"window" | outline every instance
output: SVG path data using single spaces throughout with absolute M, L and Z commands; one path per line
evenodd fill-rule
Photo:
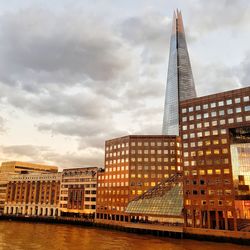
M 210 106 L 211 108 L 215 108 L 216 107 L 216 103 L 214 102 L 215 103 L 211 103 Z
M 220 116 L 223 116 L 225 114 L 224 110 L 220 110 L 219 113 Z
M 220 121 L 220 125 L 225 125 L 225 120 L 223 119 L 221 120 Z
M 218 104 L 218 106 L 224 106 L 224 101 L 220 101 Z
M 196 106 L 196 111 L 197 111 L 201 110 L 201 106 L 197 105 L 199 106 Z
M 227 112 L 227 114 L 233 114 L 233 109 L 228 109 Z
M 186 107 L 185 109 L 184 107 L 182 110 L 182 113 L 186 113 L 187 111 Z
M 209 116 L 209 114 L 208 113 L 204 113 L 203 117 L 206 118 L 210 117 Z
M 211 112 L 211 117 L 216 117 L 217 113 L 218 112 L 215 111 Z
M 242 122 L 243 120 L 243 118 L 241 117 L 237 117 L 236 120 L 238 122 Z
M 193 107 L 189 107 L 189 112 L 193 112 Z
M 212 175 L 213 174 L 213 170 L 212 169 L 208 169 L 207 172 L 208 175 Z
M 212 133 L 214 135 L 218 135 L 218 130 L 213 130 Z
M 245 105 L 244 110 L 247 111 L 245 112 L 250 111 L 250 105 L 246 106 Z
M 210 136 L 210 131 L 205 131 L 204 135 L 205 133 L 205 136 Z
M 241 99 L 239 98 L 235 98 L 235 103 L 240 103 Z
M 215 172 L 215 174 L 221 174 L 221 170 L 220 169 L 216 169 Z
M 235 109 L 236 113 L 240 113 L 241 111 L 241 107 L 238 107 Z
M 203 107 L 203 109 L 208 109 L 208 104 L 204 104 Z
M 232 104 L 232 100 L 230 99 L 226 101 L 227 106 L 228 105 L 231 105 Z
M 245 96 L 244 98 L 243 96 L 243 101 L 245 102 L 249 102 L 249 96 Z
M 196 119 L 201 119 L 201 114 L 197 114 L 196 117 Z

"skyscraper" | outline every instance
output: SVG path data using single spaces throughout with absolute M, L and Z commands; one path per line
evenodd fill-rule
M 196 97 L 196 93 L 190 61 L 186 42 L 184 29 L 181 12 L 177 10 L 175 14 L 175 11 L 173 17 L 172 31 L 170 43 L 169 63 L 168 68 L 167 84 L 165 97 L 164 114 L 162 133 L 164 135 L 179 135 L 179 102 L 185 100 L 190 99 Z

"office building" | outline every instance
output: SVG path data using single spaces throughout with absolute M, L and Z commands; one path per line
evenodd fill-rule
M 94 217 L 96 210 L 96 201 L 97 179 L 97 174 L 100 169 L 96 167 L 91 167 L 87 168 L 64 169 L 62 173 L 61 191 L 60 206 L 61 216 L 67 216 L 95 218 Z
M 40 216 L 60 216 L 59 205 L 60 189 L 61 177 L 61 173 L 32 173 L 28 174 L 23 174 L 11 175 L 8 179 L 6 196 L 4 208 L 4 214 L 13 215 Z
M 202 227 L 214 229 L 237 229 L 239 219 L 250 219 L 250 127 L 250 87 L 239 89 L 215 94 L 183 101 L 180 104 L 180 131 L 183 145 L 184 191 L 184 205 L 186 212 L 187 226 L 198 227 Z
M 105 171 L 98 174 L 97 211 L 96 220 L 130 221 L 129 214 L 125 211 L 128 203 L 138 196 L 153 188 L 165 178 L 169 178 L 170 177 L 178 172 L 182 171 L 181 150 L 180 138 L 175 136 L 139 135 L 132 135 L 106 141 L 105 146 Z
M 58 171 L 58 167 L 54 166 L 39 164 L 25 162 L 15 161 L 11 161 L 9 162 L 4 162 L 1 164 L 0 171 L 0 213 L 3 213 L 6 196 L 8 179 L 11 175 L 33 173 L 57 173 Z

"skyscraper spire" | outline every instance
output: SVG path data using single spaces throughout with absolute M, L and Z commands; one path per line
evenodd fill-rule
M 179 135 L 179 102 L 184 100 L 189 99 L 196 97 L 196 93 L 190 61 L 186 42 L 182 16 L 181 12 L 177 8 L 176 12 L 174 11 L 173 17 L 172 32 L 170 42 L 170 47 L 169 60 L 167 82 L 166 92 L 165 97 L 164 114 L 163 123 L 162 134 L 167 135 Z

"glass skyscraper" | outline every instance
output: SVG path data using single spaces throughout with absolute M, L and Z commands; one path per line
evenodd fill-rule
M 166 92 L 165 96 L 164 115 L 162 131 L 162 135 L 179 135 L 179 102 L 185 100 L 197 97 L 196 96 L 196 93 L 190 61 L 186 42 L 184 29 L 181 12 L 177 10 L 176 14 L 174 11 L 172 30 L 170 45 L 169 61 Z

